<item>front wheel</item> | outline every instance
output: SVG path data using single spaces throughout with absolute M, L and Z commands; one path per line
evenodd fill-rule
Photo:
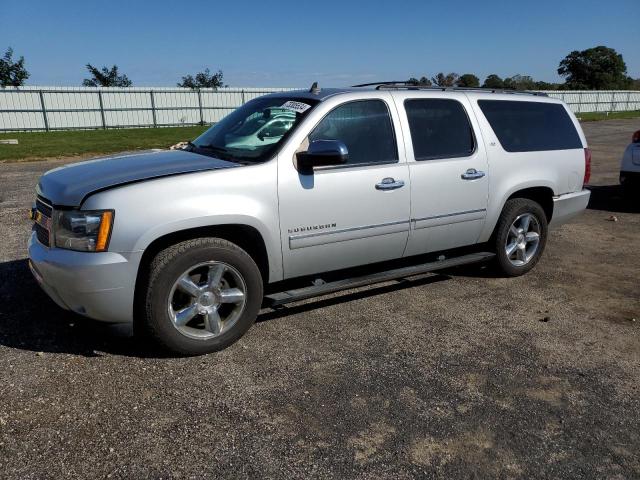
M 530 199 L 516 198 L 507 201 L 498 222 L 494 236 L 494 246 L 496 254 L 496 263 L 499 270 L 507 276 L 520 276 L 531 270 L 538 262 L 544 250 L 547 238 L 548 228 L 545 212 L 538 203 Z
M 260 271 L 251 257 L 236 245 L 225 240 L 216 238 L 199 238 L 178 243 L 160 252 L 151 263 L 143 314 L 141 320 L 144 333 L 160 346 L 173 352 L 185 355 L 198 355 L 226 348 L 240 338 L 254 323 L 262 302 L 263 286 Z

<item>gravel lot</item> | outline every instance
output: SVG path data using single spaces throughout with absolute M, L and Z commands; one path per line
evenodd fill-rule
M 618 161 L 640 120 L 590 122 L 583 126 L 594 152 L 591 208 L 578 219 L 552 233 L 544 257 L 533 273 L 514 279 L 495 278 L 486 269 L 464 268 L 407 282 L 395 282 L 294 305 L 278 312 L 265 311 L 253 329 L 235 345 L 221 353 L 197 358 L 163 358 L 137 345 L 127 328 L 101 325 L 60 310 L 41 292 L 27 270 L 25 244 L 31 226 L 26 217 L 38 176 L 60 161 L 0 165 L 0 478 L 200 478 L 204 477 L 341 478 L 640 478 L 640 287 L 639 283 L 640 207 L 623 203 L 617 189 Z

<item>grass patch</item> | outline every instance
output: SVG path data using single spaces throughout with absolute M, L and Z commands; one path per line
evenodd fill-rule
M 607 115 L 607 112 L 598 112 L 580 113 L 576 115 L 579 120 L 584 122 L 606 120 L 623 119 L 627 119 L 640 118 L 640 111 L 636 110 L 637 111 L 610 112 Z
M 97 155 L 118 152 L 168 147 L 180 141 L 192 140 L 209 127 L 200 126 L 184 127 L 149 128 L 71 131 L 39 132 L 18 132 L 0 133 L 0 139 L 18 139 L 19 145 L 10 145 L 0 144 L 0 161 L 17 161 L 27 159 L 31 159 L 74 156 L 93 154 Z

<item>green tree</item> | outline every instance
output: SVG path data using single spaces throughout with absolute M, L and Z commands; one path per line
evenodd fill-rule
M 2 58 L 0 58 L 0 87 L 13 86 L 21 86 L 30 75 L 24 66 L 24 57 L 22 56 L 16 61 L 13 60 L 13 49 L 9 47 Z
M 179 87 L 195 89 L 202 88 L 213 88 L 215 89 L 227 86 L 223 82 L 223 72 L 219 69 L 217 73 L 212 74 L 207 67 L 204 72 L 200 72 L 195 75 L 195 77 L 191 75 L 183 76 L 182 81 L 176 85 Z
M 482 86 L 483 88 L 502 89 L 504 88 L 504 82 L 502 78 L 496 74 L 490 74 L 485 80 Z
M 118 67 L 114 64 L 110 70 L 106 66 L 99 69 L 87 63 L 86 67 L 91 74 L 93 78 L 84 79 L 82 85 L 90 87 L 128 87 L 132 86 L 132 81 L 124 74 L 119 74 Z
M 456 86 L 461 87 L 467 87 L 474 88 L 480 86 L 480 82 L 478 77 L 473 74 L 467 73 L 460 76 L 456 82 Z
M 432 86 L 432 83 L 427 77 L 423 76 L 419 79 L 413 77 L 408 80 L 407 83 L 418 86 Z
M 613 49 L 603 46 L 598 46 L 581 51 L 573 51 L 560 62 L 557 72 L 565 78 L 565 86 L 569 89 L 592 89 L 599 90 L 628 88 L 632 81 L 627 75 L 627 68 L 622 56 Z
M 557 90 L 559 89 L 561 85 L 556 83 L 551 83 L 543 81 L 536 81 L 534 84 L 534 89 L 537 90 Z
M 451 87 L 455 86 L 459 76 L 457 73 L 450 73 L 445 75 L 442 71 L 435 76 L 431 78 L 432 83 L 439 87 Z
M 536 82 L 530 76 L 517 74 L 513 76 L 504 79 L 504 89 L 523 90 L 536 90 Z

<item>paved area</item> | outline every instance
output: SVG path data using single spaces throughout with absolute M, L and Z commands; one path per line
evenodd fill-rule
M 136 344 L 126 328 L 104 326 L 59 310 L 39 289 L 31 278 L 25 261 L 25 243 L 31 226 L 26 218 L 38 175 L 61 162 L 0 164 L 0 477 L 5 478 L 339 478 L 640 478 L 640 447 L 640 209 L 622 201 L 617 188 L 617 163 L 634 130 L 640 129 L 638 120 L 586 123 L 584 128 L 594 152 L 591 208 L 572 223 L 552 232 L 543 260 L 530 275 L 514 279 L 495 278 L 485 269 L 463 268 L 406 282 L 393 282 L 299 304 L 277 312 L 265 311 L 246 337 L 222 353 L 196 358 L 162 358 Z

